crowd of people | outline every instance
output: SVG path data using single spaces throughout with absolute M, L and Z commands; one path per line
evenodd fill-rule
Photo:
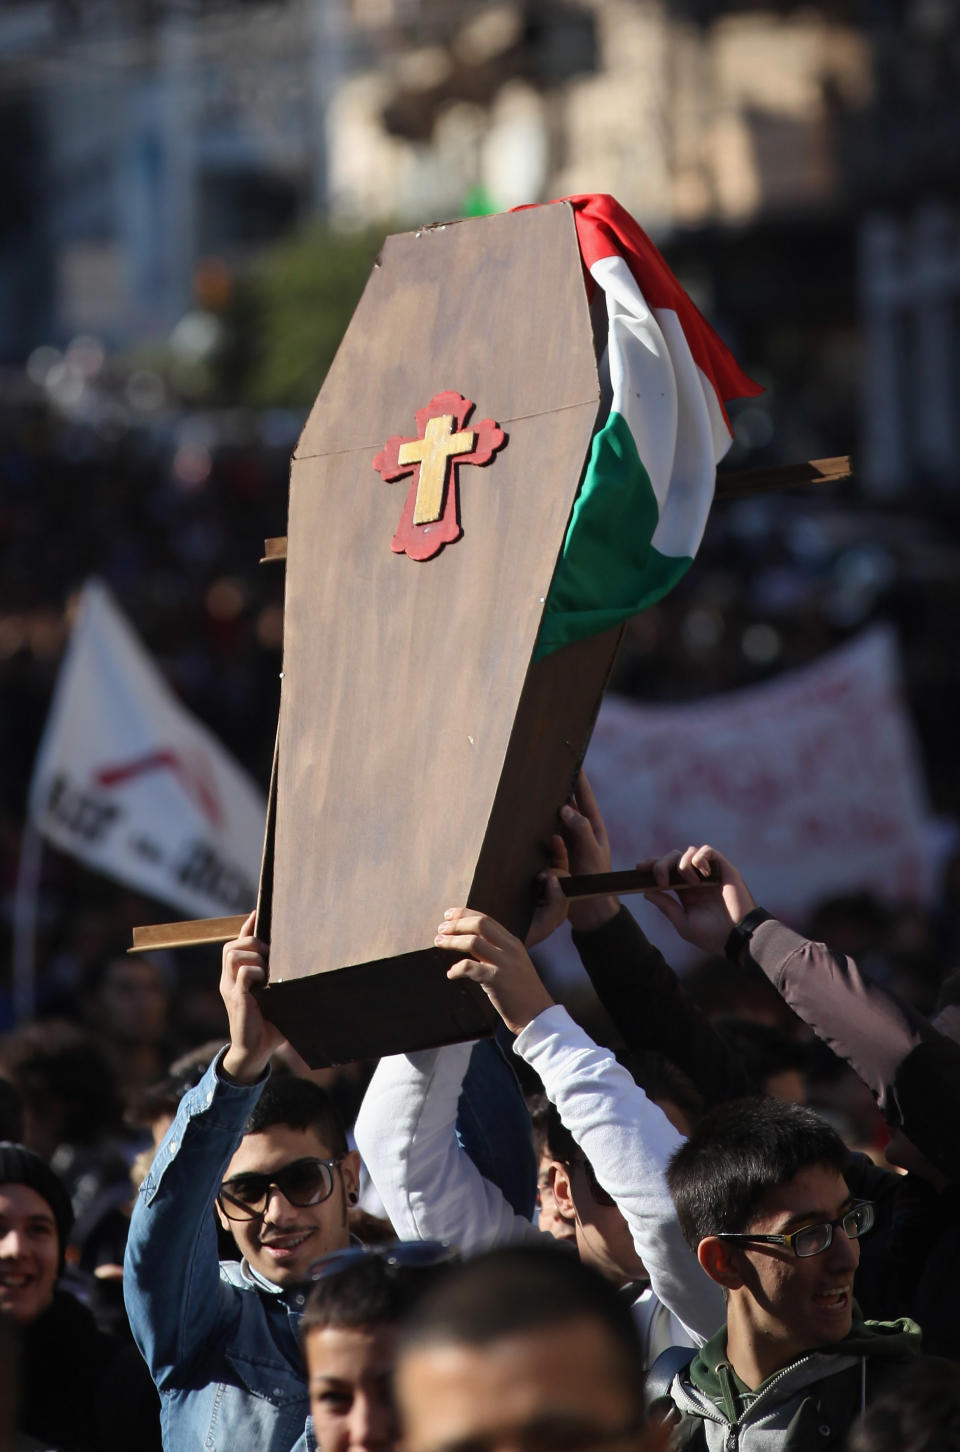
M 9 1033 L 0 1046 L 0 1448 L 88 1452 L 131 1446 L 180 1452 L 589 1452 L 596 1448 L 876 1452 L 960 1448 L 960 1340 L 954 1298 L 960 1279 L 960 1017 L 949 973 L 922 1007 L 896 992 L 836 943 L 808 939 L 758 906 L 736 867 L 708 844 L 667 853 L 648 864 L 658 885 L 648 898 L 715 971 L 740 975 L 744 1002 L 764 1005 L 753 1019 L 718 1019 L 675 975 L 616 897 L 566 901 L 557 878 L 610 868 L 602 814 L 584 776 L 559 818 L 552 868 L 524 944 L 471 904 L 438 904 L 436 938 L 449 977 L 479 983 L 501 1020 L 496 1038 L 398 1055 L 338 1073 L 309 1070 L 261 1012 L 256 991 L 269 974 L 269 946 L 254 937 L 254 915 L 223 952 L 220 992 L 227 1031 L 167 1063 L 160 983 L 146 960 L 109 961 L 85 983 L 86 1027 L 45 1020 Z M 577 948 L 610 1030 L 596 1037 L 549 992 L 529 953 L 569 915 Z M 876 1109 L 866 1132 L 848 1096 L 810 1095 L 826 1075 L 819 1055 L 839 1062 Z

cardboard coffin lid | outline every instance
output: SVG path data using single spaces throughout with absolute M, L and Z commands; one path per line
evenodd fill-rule
M 552 206 L 388 238 L 303 432 L 291 470 L 271 938 L 271 979 L 275 983 L 430 950 L 443 909 L 466 903 L 475 880 L 484 880 L 489 912 L 501 906 L 484 845 L 546 598 L 595 425 L 600 394 L 592 331 L 572 213 L 567 206 Z M 410 480 L 387 485 L 371 463 L 391 434 L 416 434 L 415 412 L 445 389 L 456 390 L 476 403 L 472 420 L 492 417 L 507 432 L 507 443 L 489 466 L 458 469 L 462 537 L 431 560 L 416 562 L 390 549 Z

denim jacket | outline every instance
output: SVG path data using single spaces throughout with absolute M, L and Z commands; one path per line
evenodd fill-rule
M 230 1083 L 218 1074 L 221 1052 L 198 1085 L 187 1093 L 144 1181 L 132 1217 L 125 1260 L 124 1293 L 132 1332 L 161 1394 L 164 1452 L 288 1452 L 304 1435 L 309 1402 L 298 1342 L 298 1326 L 304 1298 L 300 1291 L 283 1293 L 242 1262 L 220 1262 L 213 1206 L 223 1176 L 266 1079 L 248 1087 Z

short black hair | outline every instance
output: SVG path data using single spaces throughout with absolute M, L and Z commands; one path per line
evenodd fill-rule
M 643 1412 L 642 1373 L 643 1352 L 629 1303 L 609 1282 L 579 1260 L 575 1253 L 558 1244 L 504 1247 L 484 1254 L 450 1270 L 420 1300 L 401 1329 L 400 1356 L 422 1348 L 447 1344 L 482 1347 L 500 1339 L 585 1317 L 597 1321 L 608 1331 L 619 1365 L 617 1369 L 637 1406 L 638 1414 Z
M 848 1152 L 838 1133 L 811 1109 L 769 1098 L 752 1098 L 726 1102 L 707 1113 L 670 1160 L 666 1176 L 684 1237 L 694 1250 L 705 1237 L 724 1232 L 740 1233 L 749 1229 L 765 1193 L 792 1180 L 801 1170 L 821 1164 L 843 1173 Z
M 637 1085 L 642 1088 L 652 1102 L 670 1101 L 680 1109 L 691 1124 L 695 1123 L 704 1111 L 704 1101 L 690 1077 L 669 1058 L 657 1050 L 625 1050 L 617 1054 L 618 1062 L 629 1071 Z
M 392 1264 L 382 1255 L 370 1253 L 361 1260 L 319 1280 L 310 1292 L 300 1324 L 301 1338 L 305 1339 L 310 1330 L 327 1327 L 364 1328 L 382 1325 L 396 1325 L 406 1317 L 426 1290 L 448 1271 L 448 1265 L 425 1266 Z
M 739 1058 L 749 1078 L 759 1091 L 765 1086 L 767 1080 L 778 1073 L 792 1070 L 805 1075 L 809 1069 L 811 1056 L 808 1046 L 771 1025 L 754 1019 L 728 1018 L 716 1021 L 715 1026 L 720 1035 Z
M 580 1153 L 573 1137 L 563 1124 L 556 1106 L 543 1094 L 533 1094 L 527 1098 L 534 1149 L 538 1158 L 546 1156 L 561 1163 L 566 1163 L 576 1159 Z
M 211 1040 L 181 1055 L 169 1065 L 165 1077 L 141 1089 L 135 1089 L 129 1094 L 124 1119 L 126 1124 L 137 1128 L 150 1126 L 153 1121 L 166 1114 L 175 1115 L 183 1096 L 198 1084 L 221 1047 L 222 1039 Z
M 50 1020 L 32 1022 L 6 1035 L 0 1045 L 0 1062 L 4 1076 L 11 1080 L 19 1092 L 26 1111 L 40 1118 L 56 1113 L 62 1142 L 85 1145 L 120 1127 L 122 1104 L 116 1076 L 106 1057 L 89 1033 L 64 1020 Z
M 275 1075 L 268 1080 L 247 1121 L 244 1131 L 245 1135 L 262 1133 L 274 1126 L 280 1125 L 299 1130 L 313 1129 L 323 1144 L 337 1157 L 345 1155 L 349 1148 L 344 1128 L 330 1096 L 320 1087 L 307 1080 L 291 1075 Z

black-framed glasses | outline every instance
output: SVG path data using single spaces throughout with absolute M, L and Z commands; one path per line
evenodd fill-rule
M 266 1209 L 271 1189 L 277 1188 L 290 1204 L 297 1207 L 308 1207 L 322 1203 L 332 1194 L 336 1181 L 335 1172 L 343 1157 L 324 1159 L 309 1157 L 296 1160 L 276 1171 L 268 1173 L 242 1173 L 231 1177 L 222 1183 L 217 1199 L 226 1218 L 237 1221 L 256 1219 L 263 1215 Z
M 786 1247 L 799 1257 L 804 1258 L 816 1255 L 828 1249 L 832 1243 L 835 1228 L 841 1227 L 849 1239 L 858 1239 L 869 1231 L 875 1223 L 875 1208 L 873 1202 L 859 1201 L 835 1220 L 804 1227 L 796 1231 L 782 1234 L 720 1233 L 716 1237 L 729 1243 L 746 1245 L 755 1243 L 780 1245 Z
M 459 1251 L 451 1243 L 435 1240 L 393 1242 L 382 1245 L 354 1245 L 326 1255 L 311 1264 L 307 1278 L 314 1282 L 322 1280 L 374 1259 L 391 1268 L 402 1269 L 428 1268 L 459 1260 Z
M 585 1157 L 579 1157 L 571 1160 L 564 1161 L 568 1168 L 575 1166 L 582 1166 L 590 1193 L 597 1204 L 606 1207 L 611 1207 L 615 1205 L 615 1200 L 607 1191 L 602 1188 L 596 1178 L 594 1170 L 589 1160 Z

